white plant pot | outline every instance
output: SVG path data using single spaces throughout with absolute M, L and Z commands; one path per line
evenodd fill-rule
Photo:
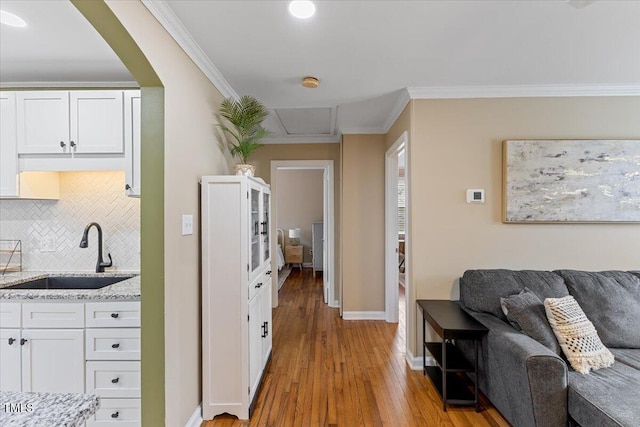
M 235 165 L 234 166 L 234 171 L 235 175 L 248 176 L 254 176 L 255 169 L 255 165 L 245 164 L 237 164 Z

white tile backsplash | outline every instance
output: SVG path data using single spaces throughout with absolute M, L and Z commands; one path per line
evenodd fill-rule
M 60 200 L 0 200 L 0 239 L 22 239 L 23 260 L 23 270 L 42 271 L 94 271 L 97 258 L 98 235 L 96 229 L 92 228 L 89 233 L 89 247 L 85 249 L 78 247 L 84 228 L 90 221 L 99 222 L 103 231 L 103 258 L 108 261 L 107 253 L 111 253 L 115 270 L 140 270 L 140 200 L 125 196 L 125 181 L 124 172 L 117 171 L 99 172 L 60 172 Z

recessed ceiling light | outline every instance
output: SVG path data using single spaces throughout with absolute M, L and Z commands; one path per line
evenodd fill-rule
M 0 23 L 15 27 L 25 27 L 27 24 L 23 19 L 16 15 L 10 12 L 4 10 L 0 10 Z
M 312 1 L 306 0 L 294 0 L 289 3 L 289 11 L 293 16 L 301 19 L 305 19 L 309 18 L 315 14 L 315 6 Z

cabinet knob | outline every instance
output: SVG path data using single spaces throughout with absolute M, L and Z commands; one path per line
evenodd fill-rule
M 263 284 L 261 281 L 259 284 L 258 282 L 255 286 L 255 288 L 260 288 Z
M 74 141 L 70 141 L 70 146 L 74 148 L 76 147 L 76 143 Z
M 110 346 L 114 349 L 118 349 L 120 346 L 120 344 L 119 343 L 115 343 Z
M 60 141 L 60 146 L 61 148 L 65 148 L 66 146 L 66 144 L 62 141 Z
M 266 273 L 267 275 L 271 275 L 272 273 L 271 269 L 270 271 L 269 269 Z
M 8 338 L 8 344 L 11 345 L 17 340 L 14 338 Z
M 132 187 L 128 184 L 125 185 L 125 190 L 130 190 L 131 188 Z
M 119 317 L 119 313 L 111 313 L 111 315 L 110 316 L 115 319 Z
M 24 338 L 21 338 L 20 343 L 20 345 L 24 345 L 28 340 Z
M 111 414 L 111 418 L 118 418 L 119 416 L 119 411 L 115 411 L 117 412 Z
M 119 377 L 117 377 L 113 379 L 110 381 L 114 384 L 117 384 L 119 381 Z

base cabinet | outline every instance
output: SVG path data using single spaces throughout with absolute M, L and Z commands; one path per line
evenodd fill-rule
M 226 412 L 242 419 L 250 419 L 252 403 L 259 389 L 266 365 L 271 354 L 271 279 L 269 246 L 270 242 L 270 199 L 269 186 L 257 178 L 234 176 L 202 177 L 202 269 L 203 394 L 202 412 L 205 420 Z

